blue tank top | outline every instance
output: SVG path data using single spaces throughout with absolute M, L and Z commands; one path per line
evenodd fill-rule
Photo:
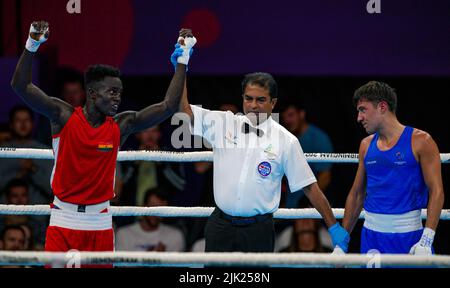
M 380 151 L 377 146 L 377 140 L 380 138 L 377 132 L 373 138 L 364 159 L 367 181 L 364 209 L 369 212 L 383 214 L 400 214 L 419 209 L 425 208 L 428 201 L 428 188 L 424 181 L 421 167 L 415 158 L 412 149 L 412 134 L 414 129 L 411 127 L 406 127 L 395 146 L 388 150 L 384 151 Z

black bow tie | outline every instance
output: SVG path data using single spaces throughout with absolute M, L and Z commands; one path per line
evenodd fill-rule
M 242 132 L 245 134 L 254 133 L 259 137 L 263 136 L 264 135 L 264 131 L 261 130 L 251 126 L 247 123 L 244 122 L 243 126 L 242 127 Z

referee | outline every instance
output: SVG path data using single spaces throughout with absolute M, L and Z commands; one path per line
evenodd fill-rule
M 328 201 L 318 186 L 317 181 L 304 157 L 302 149 L 297 138 L 271 118 L 271 113 L 277 101 L 277 84 L 269 73 L 253 73 L 245 76 L 242 85 L 243 108 L 245 115 L 234 114 L 229 111 L 212 111 L 188 104 L 186 85 L 185 86 L 180 110 L 189 115 L 192 134 L 203 137 L 213 146 L 214 184 L 214 198 L 217 207 L 209 218 L 205 228 L 206 252 L 273 252 L 275 234 L 273 222 L 273 213 L 278 209 L 281 195 L 281 182 L 283 175 L 287 176 L 291 192 L 303 190 L 315 208 L 319 211 L 328 227 L 334 246 L 338 245 L 346 252 L 350 235 L 336 221 Z

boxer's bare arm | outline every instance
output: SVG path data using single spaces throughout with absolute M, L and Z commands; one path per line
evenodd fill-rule
M 186 62 L 181 61 L 176 64 L 175 74 L 172 79 L 163 101 L 149 106 L 138 112 L 133 111 L 129 111 L 118 114 L 115 118 L 121 130 L 121 143 L 124 143 L 126 139 L 130 134 L 141 131 L 160 123 L 172 115 L 179 110 L 183 92 L 185 87 L 186 71 L 187 63 L 189 57 L 184 59 Z M 188 47 L 192 48 L 196 41 L 190 29 L 183 29 L 179 32 L 179 36 L 178 40 L 180 45 L 185 45 L 185 38 L 190 37 L 194 39 L 186 39 Z
M 346 200 L 344 216 L 342 223 L 344 228 L 350 233 L 351 233 L 356 223 L 363 208 L 365 196 L 366 182 L 366 173 L 364 163 L 364 158 L 367 152 L 369 144 L 373 137 L 373 135 L 371 135 L 362 140 L 360 145 L 359 152 L 359 162 L 358 167 L 354 181 Z
M 416 154 L 422 170 L 423 177 L 429 191 L 429 199 L 427 207 L 427 218 L 425 227 L 429 228 L 436 232 L 444 202 L 444 194 L 441 170 L 441 163 L 439 150 L 437 144 L 427 132 L 415 129 L 413 134 L 412 143 L 414 153 Z
M 32 83 L 32 67 L 33 57 L 35 53 L 25 49 L 24 50 L 19 60 L 12 78 L 11 85 L 14 90 L 24 101 L 28 105 L 37 112 L 44 115 L 50 119 L 52 126 L 52 133 L 55 134 L 60 131 L 69 118 L 73 111 L 73 107 L 67 103 L 57 98 L 49 96 L 38 87 Z M 37 32 L 30 32 L 30 37 L 38 39 L 47 31 L 48 34 L 48 23 L 41 21 L 32 23 Z

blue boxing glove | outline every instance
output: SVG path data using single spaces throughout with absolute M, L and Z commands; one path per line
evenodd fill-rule
M 179 58 L 183 53 L 183 49 L 181 48 L 181 44 L 177 43 L 176 45 L 175 43 L 175 49 L 173 53 L 171 55 L 170 60 L 175 69 L 176 69 L 177 63 L 178 56 Z
M 334 247 L 338 246 L 343 252 L 347 253 L 350 239 L 350 236 L 348 232 L 338 223 L 336 223 L 328 229 L 330 235 L 332 240 L 333 244 Z
M 171 55 L 170 60 L 175 70 L 178 63 L 178 58 L 182 56 L 184 51 L 181 45 L 182 44 L 177 43 L 176 45 L 175 43 L 175 49 L 174 51 Z M 192 47 L 189 51 L 189 57 L 192 56 L 194 50 Z M 186 66 L 186 71 L 188 71 L 188 69 Z

